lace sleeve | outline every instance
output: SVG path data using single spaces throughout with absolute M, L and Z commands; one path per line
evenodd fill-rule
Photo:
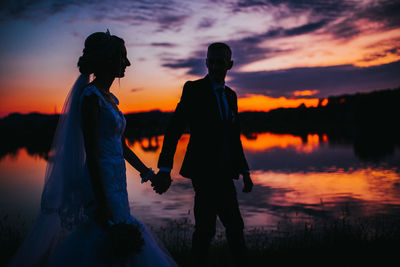
M 81 95 L 80 94 L 79 107 L 79 115 L 81 112 L 81 108 L 83 100 L 86 96 L 89 96 L 94 94 L 98 96 L 99 100 L 99 104 L 100 108 L 104 107 L 105 103 L 104 101 L 105 101 L 103 97 L 99 91 L 92 85 L 90 85 L 83 89 L 83 91 Z

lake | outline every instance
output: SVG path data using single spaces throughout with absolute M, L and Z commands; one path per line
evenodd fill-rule
M 262 227 L 273 230 L 283 218 L 291 218 L 295 220 L 305 220 L 317 218 L 338 218 L 348 216 L 356 218 L 383 215 L 393 216 L 399 214 L 400 200 L 400 146 L 395 146 L 390 152 L 373 159 L 360 155 L 352 141 L 345 139 L 330 140 L 327 135 L 309 134 L 302 136 L 266 132 L 253 134 L 241 137 L 246 156 L 251 169 L 254 186 L 252 193 L 246 194 L 241 192 L 243 185 L 241 180 L 235 181 L 241 210 L 246 227 Z M 164 195 L 159 195 L 154 192 L 149 183 L 141 184 L 139 174 L 127 163 L 127 184 L 132 214 L 147 224 L 155 226 L 163 225 L 168 221 L 186 218 L 193 222 L 193 191 L 190 180 L 182 177 L 178 174 L 189 139 L 189 135 L 183 135 L 180 141 L 175 155 L 174 168 L 172 172 L 173 182 L 169 190 Z M 19 215 L 24 221 L 31 222 L 39 210 L 41 193 L 46 165 L 46 160 L 36 154 L 28 152 L 24 147 L 14 153 L 4 155 L 0 160 L 0 211 L 12 217 Z M 127 143 L 146 165 L 156 170 L 157 161 L 161 148 L 163 136 L 157 136 Z

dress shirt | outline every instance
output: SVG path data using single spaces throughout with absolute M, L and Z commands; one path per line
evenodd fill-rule
M 225 83 L 221 84 L 216 83 L 213 79 L 209 76 L 211 82 L 215 93 L 218 105 L 219 111 L 221 118 L 222 119 L 223 119 L 222 114 L 221 103 L 219 94 L 218 90 L 223 89 L 222 94 L 222 105 L 224 105 L 225 114 L 225 118 L 228 119 L 229 117 L 229 106 L 226 95 L 225 88 Z

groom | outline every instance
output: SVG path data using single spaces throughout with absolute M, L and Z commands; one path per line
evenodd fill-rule
M 161 194 L 167 190 L 171 182 L 170 172 L 173 166 L 173 160 L 179 138 L 187 128 L 191 134 L 185 157 L 180 171 L 181 175 L 191 179 L 195 193 L 194 213 L 195 221 L 195 230 L 192 241 L 192 248 L 194 259 L 197 265 L 204 266 L 206 262 L 209 247 L 216 230 L 216 218 L 219 217 L 226 230 L 227 240 L 236 264 L 244 266 L 246 262 L 246 250 L 243 232 L 244 224 L 239 210 L 235 187 L 232 179 L 238 179 L 240 174 L 243 176 L 244 185 L 243 192 L 251 192 L 253 185 L 240 139 L 240 127 L 239 123 L 236 93 L 225 84 L 225 77 L 227 73 L 233 66 L 231 47 L 223 43 L 213 43 L 208 47 L 206 63 L 209 75 L 199 80 L 186 82 L 183 88 L 182 96 L 170 121 L 164 138 L 162 150 L 158 162 L 159 171 L 153 180 L 153 186 L 155 191 Z

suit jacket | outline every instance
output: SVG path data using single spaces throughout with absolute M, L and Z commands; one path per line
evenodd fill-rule
M 243 152 L 242 144 L 240 140 L 240 127 L 238 115 L 237 100 L 236 94 L 233 90 L 226 86 L 226 96 L 230 111 L 229 118 L 226 122 L 221 120 L 216 97 L 212 84 L 208 76 L 202 79 L 186 82 L 183 89 L 181 98 L 169 122 L 164 138 L 162 150 L 158 162 L 158 167 L 168 167 L 172 169 L 174 156 L 178 141 L 185 129 L 189 129 L 190 137 L 183 163 L 180 172 L 183 177 L 190 178 L 210 174 L 210 172 L 215 172 L 222 173 L 226 176 L 234 179 L 238 179 L 239 175 L 249 170 L 248 165 Z M 221 156 L 228 159 L 228 165 L 221 166 Z

